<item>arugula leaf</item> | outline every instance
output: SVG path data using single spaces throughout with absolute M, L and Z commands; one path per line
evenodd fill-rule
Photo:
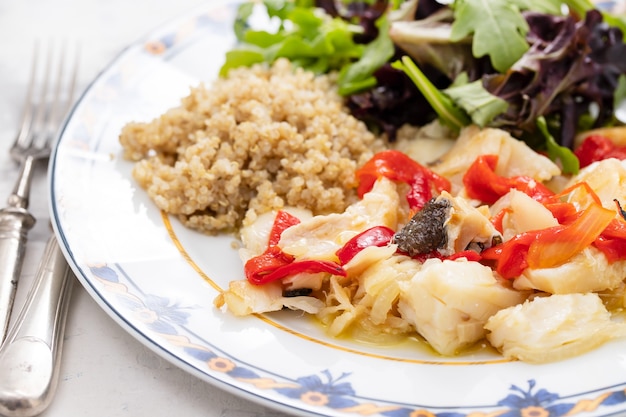
M 508 103 L 504 100 L 490 93 L 483 87 L 482 80 L 477 80 L 470 83 L 463 83 L 456 80 L 454 84 L 442 92 L 448 96 L 469 115 L 473 123 L 481 127 L 487 126 L 495 117 L 505 112 L 508 107 Z
M 456 0 L 454 4 L 454 19 L 451 30 L 451 41 L 459 41 L 473 34 L 472 51 L 474 57 L 479 58 L 489 54 L 493 68 L 502 73 L 511 67 L 529 48 L 525 36 L 529 29 L 527 22 L 521 14 L 517 1 L 509 0 Z M 522 0 L 522 4 L 527 3 Z
M 549 158 L 553 161 L 560 161 L 562 166 L 563 173 L 568 174 L 578 174 L 580 167 L 580 163 L 578 159 L 572 151 L 572 150 L 564 146 L 560 146 L 549 131 L 545 117 L 541 116 L 536 119 L 537 126 L 546 140 L 546 148 Z
M 443 123 L 457 132 L 463 127 L 468 125 L 470 121 L 467 115 L 463 110 L 456 106 L 453 100 L 434 86 L 431 82 L 412 60 L 407 56 L 403 56 L 401 60 L 392 63 L 392 67 L 403 71 L 408 75 L 435 111 Z

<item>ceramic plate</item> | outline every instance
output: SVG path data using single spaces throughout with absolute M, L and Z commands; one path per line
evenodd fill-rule
M 417 342 L 391 346 L 371 346 L 327 337 L 319 326 L 295 312 L 236 318 L 215 309 L 212 303 L 220 288 L 225 288 L 230 280 L 243 278 L 243 269 L 230 236 L 209 237 L 186 229 L 175 219 L 161 213 L 131 178 L 132 163 L 122 159 L 118 136 L 123 125 L 131 121 L 147 121 L 177 104 L 193 85 L 215 78 L 227 49 L 235 43 L 231 27 L 237 5 L 228 1 L 213 1 L 204 8 L 176 20 L 129 47 L 88 87 L 65 125 L 51 163 L 51 206 L 55 230 L 73 270 L 94 299 L 133 336 L 168 360 L 200 378 L 242 396 L 295 415 L 340 416 L 438 416 L 589 416 L 616 414 L 626 409 L 626 341 L 613 342 L 583 356 L 545 366 L 506 361 L 491 352 L 478 350 L 454 359 L 439 358 Z

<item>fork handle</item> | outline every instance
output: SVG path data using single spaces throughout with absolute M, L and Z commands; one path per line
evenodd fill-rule
M 71 270 L 59 248 L 56 238 L 52 236 L 48 242 L 33 284 L 29 292 L 24 306 L 9 333 L 5 342 L 0 348 L 0 414 L 6 417 L 26 417 L 38 415 L 46 409 L 51 401 L 57 386 L 64 332 L 71 291 L 73 283 Z
M 15 296 L 17 285 L 21 272 L 25 251 L 28 231 L 35 225 L 35 219 L 25 208 L 8 207 L 0 210 L 0 340 L 4 339 L 6 335 Z

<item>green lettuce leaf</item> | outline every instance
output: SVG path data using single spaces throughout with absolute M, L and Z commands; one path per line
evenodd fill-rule
M 314 8 L 309 0 L 300 0 L 295 2 L 284 0 L 264 0 L 262 4 L 242 3 L 238 11 L 234 27 L 239 44 L 233 49 L 227 52 L 225 62 L 220 69 L 220 76 L 224 76 L 233 68 L 264 62 L 271 63 L 280 58 L 287 58 L 295 64 L 318 73 L 323 73 L 332 70 L 338 70 L 360 58 L 363 54 L 364 46 L 353 42 L 353 35 L 361 31 L 360 27 L 351 24 L 339 18 L 333 18 Z M 273 31 L 255 30 L 248 25 L 254 10 L 252 6 L 265 8 L 266 16 L 279 20 L 278 28 Z
M 340 73 L 338 81 L 339 89 L 339 94 L 344 96 L 352 94 L 374 87 L 378 83 L 373 74 L 379 68 L 389 61 L 394 55 L 394 45 L 389 36 L 389 29 L 390 25 L 387 17 L 383 15 L 377 22 L 379 29 L 379 33 L 376 39 L 365 46 L 361 58 L 357 61 L 344 67 Z
M 508 104 L 506 101 L 490 93 L 484 88 L 481 80 L 477 80 L 471 83 L 455 80 L 455 84 L 442 91 L 449 97 L 461 108 L 469 115 L 473 123 L 481 127 L 485 127 L 497 116 L 506 111 Z

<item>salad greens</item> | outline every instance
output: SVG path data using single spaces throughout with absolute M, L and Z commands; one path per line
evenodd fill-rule
M 453 3 L 454 19 L 451 29 L 451 41 L 457 42 L 468 36 L 473 35 L 472 46 L 472 52 L 475 57 L 490 56 L 493 67 L 500 72 L 504 72 L 517 62 L 530 47 L 526 39 L 529 28 L 528 24 L 520 11 L 529 10 L 546 14 L 557 15 L 561 14 L 562 7 L 566 6 L 576 14 L 583 15 L 594 6 L 587 0 L 560 1 L 556 0 L 457 0 Z
M 577 172 L 578 164 L 572 150 L 576 134 L 581 130 L 619 123 L 614 112 L 626 98 L 626 45 L 623 38 L 626 18 L 595 9 L 591 0 L 319 0 L 265 0 L 242 4 L 234 25 L 239 45 L 227 53 L 221 76 L 236 67 L 287 58 L 297 65 L 318 73 L 338 72 L 338 90 L 351 112 L 374 129 L 387 133 L 389 140 L 394 140 L 397 129 L 406 123 L 421 125 L 437 118 L 457 131 L 470 123 L 504 129 L 560 162 L 566 172 Z M 265 18 L 265 26 L 254 27 L 260 16 Z M 449 51 L 464 51 L 456 56 Z
M 418 87 L 426 99 L 431 105 L 443 123 L 457 132 L 463 127 L 469 124 L 469 120 L 466 113 L 459 108 L 450 96 L 437 89 L 411 59 L 404 56 L 401 60 L 393 63 L 391 67 L 404 71 Z
M 275 32 L 254 29 L 248 23 L 255 10 L 255 3 L 242 3 L 234 24 L 236 37 L 242 46 L 226 53 L 226 61 L 220 71 L 220 75 L 225 75 L 230 69 L 240 66 L 249 66 L 256 63 L 272 62 L 281 57 L 289 59 L 296 64 L 318 73 L 323 73 L 339 69 L 361 57 L 366 46 L 354 42 L 353 35 L 360 32 L 360 28 L 341 19 L 332 18 L 306 2 L 300 1 L 293 2 L 286 0 L 266 0 L 264 4 L 268 18 L 281 23 Z

